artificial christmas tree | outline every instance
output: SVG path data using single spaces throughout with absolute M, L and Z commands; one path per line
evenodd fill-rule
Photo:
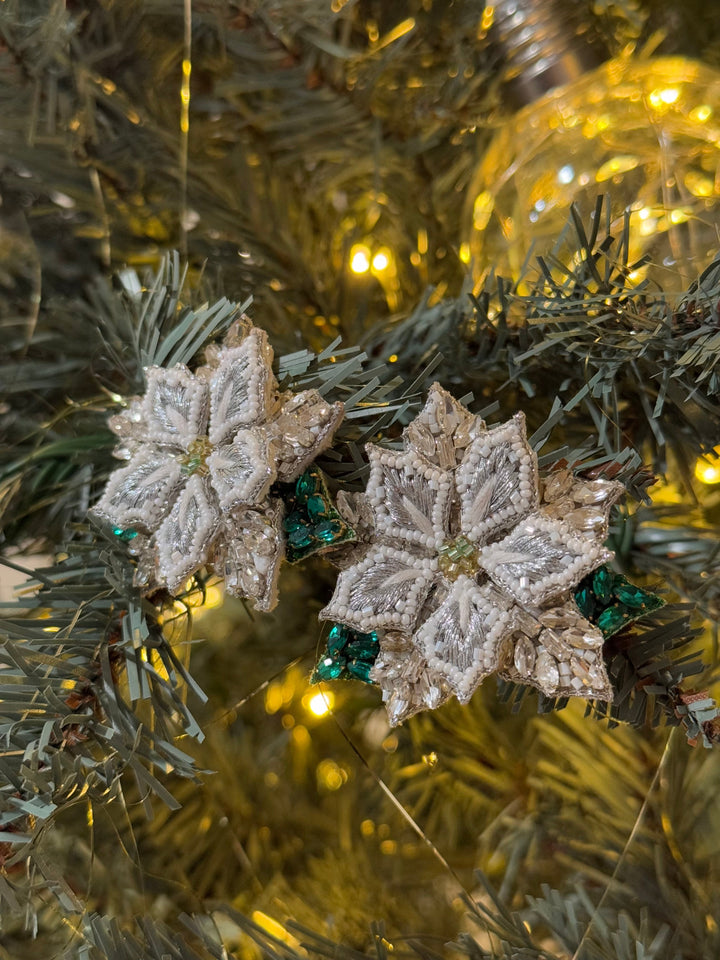
M 720 432 L 717 373 L 720 266 L 716 259 L 697 280 L 652 288 L 635 274 L 630 229 L 605 197 L 589 212 L 567 210 L 572 256 L 561 263 L 541 249 L 522 280 L 495 278 L 471 294 L 462 252 L 462 205 L 505 88 L 497 48 L 484 42 L 493 11 L 472 3 L 130 3 L 52 4 L 6 0 L 0 11 L 1 260 L 0 467 L 1 578 L 20 587 L 1 607 L 0 956 L 105 960 L 271 956 L 506 956 L 517 960 L 712 959 L 720 952 L 717 785 L 718 488 L 711 468 Z M 718 67 L 716 19 L 699 4 L 576 5 L 580 25 L 595 15 L 611 56 L 652 47 Z M 376 549 L 412 558 L 405 570 L 388 569 L 365 597 L 364 564 Z M 415 593 L 378 610 L 399 583 Z M 129 465 L 117 467 L 118 434 Z

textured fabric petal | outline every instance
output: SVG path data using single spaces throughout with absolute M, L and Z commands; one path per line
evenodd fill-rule
M 272 356 L 264 331 L 253 328 L 239 346 L 223 350 L 220 362 L 210 379 L 210 424 L 208 434 L 212 444 L 217 445 L 228 441 L 239 428 L 261 423 L 267 419 L 270 408 L 274 407 L 277 385 L 271 368 Z
M 207 462 L 213 487 L 216 493 L 222 510 L 228 510 L 240 504 L 256 504 L 265 498 L 271 485 L 275 479 L 275 467 L 269 453 L 270 442 L 266 432 L 258 427 L 239 431 L 232 442 L 217 447 L 209 456 Z
M 565 604 L 543 610 L 536 610 L 531 617 L 526 610 L 525 616 L 518 619 L 523 628 L 515 634 L 512 658 L 502 675 L 513 681 L 532 684 L 549 697 L 580 696 L 612 701 L 613 693 L 602 656 L 603 634 L 580 614 L 573 601 L 569 600 Z
M 156 535 L 156 542 L 158 553 L 158 581 L 166 586 L 172 592 L 176 591 L 207 562 L 210 544 L 217 532 L 220 518 L 217 503 L 211 491 L 207 479 L 196 474 L 190 477 L 168 516 L 161 525 Z
M 368 444 L 367 449 L 371 468 L 366 493 L 368 501 L 373 511 L 377 531 L 381 535 L 416 545 L 423 551 L 434 552 L 446 538 L 451 491 L 451 475 L 423 461 L 412 451 L 399 453 Z
M 320 619 L 341 622 L 367 633 L 382 627 L 410 630 L 414 628 L 418 611 L 427 596 L 436 573 L 436 563 L 405 551 L 381 545 L 373 546 L 360 562 L 340 573 L 332 600 L 320 614 Z
M 172 502 L 183 482 L 180 465 L 175 459 L 169 458 L 166 452 L 146 444 L 138 451 L 130 464 L 113 472 L 109 479 L 102 497 L 92 510 L 94 514 L 122 528 L 136 527 L 149 532 L 154 531 L 169 511 Z
M 469 539 L 478 544 L 484 544 L 493 536 L 512 526 L 536 508 L 538 499 L 537 459 L 526 440 L 524 416 L 518 413 L 512 420 L 482 433 L 471 442 L 456 474 L 456 485 L 460 500 L 460 529 Z
M 190 443 L 206 431 L 208 408 L 208 391 L 205 382 L 194 377 L 184 365 L 177 365 L 170 368 L 150 367 L 146 369 L 147 388 L 142 405 L 142 416 L 147 429 L 147 438 L 165 446 L 187 449 Z
M 497 585 L 508 592 L 521 604 L 541 604 L 569 590 L 585 575 L 611 558 L 613 554 L 604 548 L 601 541 L 588 536 L 579 536 L 561 521 L 548 518 L 539 513 L 535 513 L 522 521 L 500 542 L 482 548 L 480 552 L 480 564 Z
M 491 589 L 478 587 L 469 577 L 460 577 L 455 582 L 448 596 L 427 621 L 420 626 L 413 638 L 413 642 L 427 661 L 431 673 L 443 678 L 461 703 L 466 703 L 482 680 L 501 666 L 500 647 L 511 626 L 510 603 Z
M 282 398 L 282 406 L 278 415 L 267 427 L 275 440 L 275 454 L 277 458 L 278 479 L 285 482 L 294 480 L 330 445 L 334 434 L 344 415 L 344 405 L 340 403 L 329 403 L 315 390 L 308 390 L 295 394 Z
M 437 708 L 451 697 L 452 692 L 442 677 L 430 669 L 426 660 L 407 635 L 394 632 L 388 632 L 380 636 L 380 651 L 369 674 L 371 680 L 380 686 L 391 726 L 395 726 L 422 710 Z
M 442 469 L 454 469 L 462 458 L 467 447 L 477 432 L 484 430 L 485 425 L 481 419 L 473 415 L 436 382 L 430 388 L 427 401 L 422 411 L 408 426 L 404 432 L 404 436 L 409 446 L 432 463 Z
M 225 522 L 218 544 L 217 554 L 213 561 L 216 571 L 224 577 L 228 593 L 235 596 L 248 598 L 254 601 L 256 609 L 263 611 L 273 610 L 277 603 L 277 586 L 281 562 L 284 554 L 284 537 L 282 531 L 282 506 L 279 501 L 270 500 L 264 509 L 239 508 Z

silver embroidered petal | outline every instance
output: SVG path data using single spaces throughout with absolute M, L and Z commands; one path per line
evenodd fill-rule
M 150 445 L 144 445 L 137 453 L 128 466 L 117 470 L 111 474 L 102 497 L 94 507 L 94 513 L 99 517 L 121 528 L 136 527 L 149 532 L 154 531 L 169 511 L 172 501 L 184 482 L 179 464 L 174 458 L 168 458 L 167 452 Z
M 391 540 L 398 539 L 407 544 L 415 545 L 424 552 L 434 553 L 447 537 L 449 508 L 452 489 L 452 474 L 422 462 L 412 451 L 402 452 L 391 451 L 370 444 L 366 447 L 370 463 L 370 475 L 365 495 L 372 509 L 377 533 Z
M 470 444 L 456 473 L 456 486 L 460 501 L 460 525 L 463 533 L 475 543 L 482 544 L 517 523 L 535 509 L 538 503 L 537 459 L 526 440 L 524 415 L 517 413 L 512 420 L 479 434 Z
M 488 587 L 479 587 L 469 577 L 460 577 L 455 581 L 448 596 L 435 611 L 419 628 L 413 637 L 413 643 L 427 661 L 432 675 L 442 677 L 461 703 L 466 703 L 484 678 L 497 670 L 501 665 L 500 647 L 512 626 L 510 602 Z
M 184 365 L 178 365 L 169 369 L 150 367 L 145 370 L 147 387 L 142 404 L 142 415 L 147 431 L 147 439 L 162 445 L 186 450 L 192 441 L 206 433 L 209 401 L 207 385 L 201 380 L 194 377 Z
M 266 421 L 273 415 L 277 406 L 277 384 L 271 369 L 272 353 L 264 331 L 253 328 L 239 346 L 221 351 L 218 364 L 210 378 L 210 425 L 208 433 L 210 441 L 214 446 L 230 440 L 240 427 L 246 427 Z
M 269 442 L 266 431 L 260 428 L 253 428 L 238 431 L 231 443 L 225 443 L 216 447 L 207 460 L 212 485 L 218 497 L 221 509 L 226 511 L 240 504 L 256 504 L 265 498 L 275 478 L 275 467 L 270 455 Z
M 187 481 L 167 518 L 163 521 L 156 535 L 158 555 L 158 579 L 172 592 L 177 591 L 206 561 L 210 544 L 218 532 L 220 516 L 219 506 L 207 478 L 194 474 Z
M 519 522 L 509 534 L 497 543 L 488 545 L 481 550 L 480 563 L 496 584 L 522 604 L 541 604 L 567 591 L 579 582 L 585 575 L 613 557 L 612 553 L 604 548 L 601 540 L 588 536 L 576 535 L 572 529 L 561 521 L 549 518 L 538 512 Z
M 414 628 L 418 612 L 425 600 L 436 575 L 434 562 L 406 551 L 384 546 L 372 546 L 360 562 L 339 574 L 332 601 L 320 612 L 320 619 L 342 622 L 363 632 L 369 632 L 381 628 L 399 628 L 410 631 Z

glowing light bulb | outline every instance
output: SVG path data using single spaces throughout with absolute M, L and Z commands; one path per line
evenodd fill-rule
M 372 266 L 373 270 L 381 272 L 388 268 L 390 262 L 389 257 L 385 252 L 381 251 L 376 253 L 372 260 Z
M 600 192 L 608 192 L 612 205 L 612 234 L 623 230 L 625 210 L 630 210 L 628 262 L 648 257 L 647 277 L 667 290 L 680 290 L 706 267 L 719 248 L 715 226 L 720 216 L 720 108 L 720 72 L 701 63 L 678 57 L 652 57 L 644 60 L 621 57 L 609 61 L 527 103 L 501 127 L 483 153 L 467 194 L 464 239 L 471 255 L 477 291 L 491 272 L 517 281 L 531 246 L 535 255 L 544 255 L 553 247 L 567 223 L 570 206 L 575 203 L 586 224 Z M 508 2 L 507 9 L 535 10 L 540 4 Z M 564 262 L 573 234 L 555 254 Z
M 306 707 L 310 713 L 317 717 L 321 717 L 326 715 L 331 711 L 334 704 L 334 694 L 330 691 L 315 693 L 307 699 Z
M 709 485 L 720 483 L 720 446 L 715 446 L 713 452 L 697 459 L 695 466 L 695 477 L 703 483 Z
M 371 263 L 370 258 L 370 252 L 366 246 L 362 245 L 355 245 L 350 252 L 350 265 L 351 269 L 354 273 L 359 275 L 368 272 Z

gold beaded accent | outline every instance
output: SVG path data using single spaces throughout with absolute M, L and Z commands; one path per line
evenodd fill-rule
M 187 453 L 178 458 L 181 465 L 181 471 L 183 475 L 187 477 L 197 474 L 204 476 L 208 475 L 209 469 L 206 462 L 213 448 L 208 436 L 202 436 L 195 439 L 189 444 Z
M 443 543 L 438 552 L 438 565 L 443 575 L 450 580 L 455 580 L 462 575 L 473 577 L 479 570 L 477 551 L 474 545 L 463 536 L 459 536 L 454 540 Z

